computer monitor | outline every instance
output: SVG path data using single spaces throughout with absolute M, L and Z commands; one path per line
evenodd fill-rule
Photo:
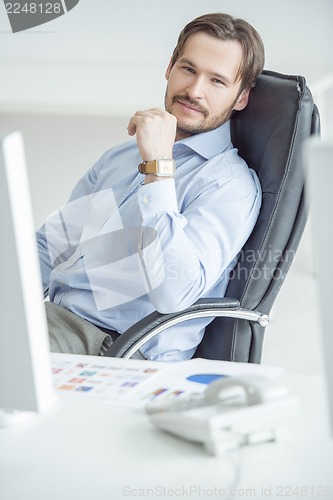
M 0 200 L 1 205 L 0 216 L 1 239 L 0 252 L 0 427 L 9 425 L 30 413 L 43 412 L 51 407 L 56 398 L 52 384 L 48 338 L 37 249 L 22 136 L 19 131 L 0 137 Z
M 332 303 L 333 265 L 332 253 L 333 245 L 332 204 L 333 169 L 333 139 L 327 139 L 311 138 L 306 145 L 305 152 L 305 158 L 307 165 L 307 186 L 310 202 L 312 222 L 316 273 L 318 281 L 318 294 L 321 322 L 321 327 L 323 350 L 323 356 L 325 371 L 331 423 L 331 430 L 333 435 L 333 363 L 332 359 L 333 353 L 333 325 L 331 313 Z

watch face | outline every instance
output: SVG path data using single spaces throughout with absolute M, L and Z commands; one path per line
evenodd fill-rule
M 158 162 L 157 175 L 174 175 L 174 162 L 175 161 L 166 159 L 167 160 L 161 159 Z

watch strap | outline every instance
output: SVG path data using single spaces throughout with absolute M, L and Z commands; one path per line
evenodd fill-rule
M 161 159 L 157 159 L 150 161 L 144 161 L 138 165 L 138 169 L 140 173 L 147 175 L 148 174 L 154 174 L 158 176 L 173 176 L 175 173 L 175 161 L 172 159 L 163 158 Z

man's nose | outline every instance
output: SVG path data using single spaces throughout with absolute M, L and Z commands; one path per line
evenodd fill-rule
M 193 79 L 190 84 L 186 87 L 186 91 L 189 96 L 194 99 L 202 99 L 204 96 L 204 82 L 203 78 L 198 77 L 194 79 Z

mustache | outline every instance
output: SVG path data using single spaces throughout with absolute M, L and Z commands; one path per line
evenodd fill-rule
M 200 112 L 206 117 L 208 116 L 208 112 L 205 108 L 201 106 L 199 102 L 187 96 L 181 95 L 174 95 L 172 99 L 172 103 L 174 103 L 177 101 L 187 104 L 192 108 L 199 112 Z

